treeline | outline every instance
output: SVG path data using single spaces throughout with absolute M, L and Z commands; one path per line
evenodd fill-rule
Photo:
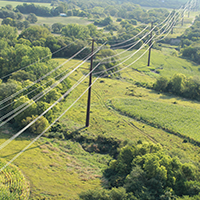
M 132 3 L 138 4 L 142 6 L 151 7 L 158 7 L 173 8 L 177 9 L 178 8 L 182 5 L 186 3 L 188 1 L 186 0 L 141 0 L 143 1 L 139 0 L 127 0 L 130 2 L 134 2 Z
M 183 74 L 175 74 L 171 79 L 165 78 L 167 77 L 160 76 L 157 80 L 153 87 L 155 90 L 163 92 L 169 92 L 176 95 L 184 97 L 190 99 L 192 99 L 200 101 L 200 80 L 198 76 L 190 77 L 189 78 L 187 77 Z
M 107 181 L 106 187 L 110 189 L 94 190 L 83 192 L 79 195 L 80 199 L 85 200 L 91 199 L 96 200 L 100 199 L 105 200 L 114 200 L 118 199 L 123 200 L 127 199 L 130 200 L 150 200 L 181 199 L 187 199 L 188 195 L 192 199 L 199 199 L 200 191 L 199 172 L 197 167 L 191 163 L 184 163 L 183 165 L 177 157 L 173 158 L 165 154 L 162 148 L 159 144 L 137 142 L 139 143 L 133 146 L 129 145 L 126 146 L 121 149 L 117 159 L 111 160 L 108 167 L 104 170 L 103 174 Z
M 20 5 L 16 6 L 16 9 L 22 13 L 25 14 L 33 13 L 38 16 L 43 16 L 48 17 L 57 16 L 61 13 L 65 13 L 67 9 L 67 5 L 65 3 L 61 3 L 56 7 L 52 7 L 51 9 L 47 7 L 38 5 L 31 3 L 32 4 L 23 3 L 23 5 Z
M 157 7 L 174 8 L 178 8 L 182 5 L 188 1 L 186 0 L 164 0 L 166 1 L 160 0 L 128 0 L 126 1 L 132 3 L 147 7 Z M 104 0 L 100 1 L 99 3 L 99 0 L 89 0 L 88 2 L 87 0 L 88 7 L 92 5 L 97 4 L 99 5 L 100 3 L 101 2 L 101 4 L 106 5 L 108 4 L 108 1 Z M 87 3 L 83 0 L 79 0 L 75 1 L 70 0 L 66 0 L 67 3 L 74 5 L 84 5 Z M 13 1 L 31 2 L 52 3 L 51 2 L 53 1 L 49 0 L 15 0 Z M 116 0 L 114 0 L 109 4 L 116 4 L 118 5 L 123 2 L 118 3 L 120 2 Z M 55 2 L 57 2 L 56 0 Z
M 199 64 L 200 64 L 200 16 L 197 16 L 194 23 L 190 28 L 186 29 L 185 33 L 181 36 L 181 50 L 182 56 Z
M 44 6 L 36 5 L 32 3 L 31 4 L 23 3 L 23 5 L 18 5 L 15 10 L 21 13 L 26 14 L 33 13 L 38 16 L 43 16 L 48 17 L 57 16 L 61 13 L 66 13 L 68 17 L 69 16 L 75 16 L 91 18 L 97 19 L 100 18 L 104 18 L 110 16 L 126 19 L 134 19 L 143 23 L 148 23 L 156 20 L 159 24 L 159 22 L 164 20 L 169 13 L 167 9 L 159 8 L 161 9 L 152 9 L 148 10 L 142 9 L 139 5 L 131 3 L 126 3 L 118 4 L 97 2 L 93 3 L 83 2 L 85 3 L 76 2 L 72 1 L 74 2 L 68 1 L 70 2 L 52 2 L 52 8 L 49 8 Z
M 25 17 L 24 16 L 17 8 L 13 8 L 12 5 L 6 5 L 6 6 L 1 8 L 0 11 L 0 18 L 2 18 L 3 19 L 1 23 L 3 25 L 9 25 L 15 27 L 20 30 L 24 29 L 28 27 L 29 27 L 30 23 L 34 23 L 37 22 L 37 18 L 35 14 L 33 13 L 28 13 L 30 14 Z
M 19 91 L 21 91 L 6 103 L 1 104 L 1 114 L 2 120 L 7 120 L 4 116 L 5 114 L 10 112 L 15 109 L 17 111 L 19 106 L 25 107 L 29 105 L 27 109 L 15 116 L 10 122 L 13 123 L 20 128 L 32 121 L 49 107 L 54 102 L 64 94 L 70 86 L 70 83 L 68 79 L 60 83 L 58 82 L 59 76 L 55 78 L 62 71 L 60 70 L 53 71 L 50 75 L 39 81 L 36 81 L 58 66 L 58 63 L 51 60 L 51 52 L 48 47 L 35 45 L 29 40 L 18 36 L 17 30 L 11 26 L 1 25 L 0 30 L 0 76 L 2 80 L 0 80 L 0 101 L 1 101 Z M 56 113 L 59 109 L 59 105 L 57 105 L 42 117 L 34 124 L 30 127 L 30 131 L 36 134 L 40 133 L 56 118 Z M 49 33 L 44 27 L 41 33 L 37 28 L 35 38 L 40 39 L 42 34 L 45 35 Z M 53 83 L 57 85 L 57 87 L 52 87 Z M 33 40 L 33 32 L 30 36 Z M 44 91 L 49 91 L 48 93 L 44 93 Z M 34 97 L 38 94 L 37 98 Z M 25 90 L 22 88 L 28 88 Z

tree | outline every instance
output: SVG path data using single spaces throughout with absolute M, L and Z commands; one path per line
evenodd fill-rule
M 153 87 L 155 90 L 160 91 L 164 91 L 162 92 L 166 91 L 166 89 L 168 85 L 169 82 L 167 78 L 162 76 L 160 76 L 156 81 L 156 82 Z
M 31 80 L 32 81 L 36 80 L 36 79 L 35 75 L 29 73 L 24 71 L 25 70 L 20 70 L 20 71 L 13 73 L 10 77 L 10 79 L 16 80 L 17 81 L 22 82 L 26 80 Z
M 61 13 L 66 13 L 67 9 L 67 4 L 63 2 L 59 4 L 53 11 L 53 13 L 55 16 L 60 14 Z
M 103 59 L 102 63 L 96 70 L 95 68 L 95 72 L 99 74 L 108 75 L 116 72 L 119 68 L 117 59 L 119 58 L 115 56 L 116 52 L 110 49 L 102 49 L 104 50 L 100 50 L 98 54 L 97 52 L 95 59 L 97 60 L 97 62 L 94 62 L 95 66 L 97 63 L 98 65 L 98 60 L 102 60 Z M 114 77 L 116 75 L 115 73 Z
M 45 38 L 49 36 L 51 34 L 49 30 L 47 28 L 40 26 L 35 26 L 37 25 L 33 26 L 32 26 L 28 28 L 21 32 L 20 36 L 19 34 L 19 39 L 22 38 L 27 39 L 31 42 L 35 41 L 36 40 L 40 40 L 41 38 Z
M 60 23 L 55 23 L 52 25 L 52 29 L 54 33 L 60 33 L 62 29 L 65 25 L 64 25 Z
M 36 23 L 38 20 L 35 14 L 34 13 L 30 13 L 26 18 L 26 20 L 30 22 L 31 23 Z
M 37 114 L 39 115 L 49 108 L 50 106 L 51 105 L 47 103 L 42 101 L 38 101 L 37 104 Z M 55 116 L 54 115 L 53 109 L 51 109 L 43 116 L 50 122 L 52 122 Z
M 17 29 L 8 25 L 4 25 L 0 26 L 0 38 L 4 38 L 6 40 L 11 40 L 11 41 L 17 38 Z
M 171 82 L 171 88 L 172 92 L 179 95 L 182 94 L 185 89 L 186 77 L 184 74 L 177 74 L 173 75 L 173 76 L 170 82 Z
M 5 17 L 2 21 L 2 25 L 7 25 L 14 26 L 14 20 L 12 18 L 8 17 L 6 19 Z
M 5 6 L 7 8 L 5 9 L 12 10 L 12 5 L 8 4 Z
M 84 39 L 89 38 L 89 33 L 90 33 L 88 28 L 87 27 L 83 25 L 74 24 L 70 24 L 62 28 L 62 32 L 61 32 L 63 36 L 74 38 L 72 37 L 79 39 Z
M 0 100 L 2 100 L 6 98 L 7 97 L 8 97 L 16 92 L 21 89 L 21 86 L 18 82 L 14 81 L 9 81 L 6 83 L 1 83 L 0 86 Z
M 34 133 L 35 134 L 41 134 L 49 125 L 48 120 L 43 116 L 42 116 L 32 124 L 29 128 L 30 132 Z M 25 126 L 32 122 L 33 121 L 39 116 L 35 115 L 37 116 L 31 115 L 33 116 L 29 116 L 22 120 L 22 124 Z
M 22 127 L 24 124 L 23 119 L 27 119 L 26 118 L 36 114 L 36 110 L 37 106 L 35 102 L 32 100 L 29 101 L 28 97 L 22 96 L 21 97 L 19 100 L 14 100 L 13 110 L 17 108 L 23 104 L 25 105 L 23 107 L 27 106 L 27 107 L 24 111 L 17 115 L 14 119 L 16 123 L 19 127 Z M 28 106 L 29 104 L 29 108 Z

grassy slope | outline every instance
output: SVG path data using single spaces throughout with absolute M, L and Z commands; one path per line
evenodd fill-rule
M 69 141 L 60 141 L 53 139 L 42 139 L 34 145 L 14 162 L 24 173 L 30 182 L 31 186 L 31 199 L 37 199 L 43 197 L 48 197 L 54 199 L 76 199 L 78 193 L 87 189 L 101 187 L 101 180 L 97 177 L 101 176 L 101 171 L 106 165 L 110 158 L 109 156 L 97 154 L 90 154 L 84 151 L 78 143 Z M 104 104 L 113 98 L 127 98 L 126 92 L 134 86 L 123 79 L 122 80 L 102 79 L 105 82 L 98 81 L 93 87 L 92 96 L 91 115 L 90 128 L 84 128 L 85 124 L 85 115 L 87 95 L 86 93 L 73 108 L 69 110 L 66 114 L 60 121 L 69 128 L 76 129 L 83 135 L 102 135 L 115 137 L 122 140 L 127 140 L 134 142 L 140 139 L 149 141 L 152 140 L 161 143 L 170 155 L 178 155 L 184 162 L 191 160 L 198 163 L 200 159 L 199 153 L 200 148 L 187 143 L 182 143 L 183 139 L 168 133 L 160 129 L 155 128 L 143 123 L 121 115 L 110 108 L 108 108 Z M 173 96 L 167 96 L 163 94 L 158 94 L 148 89 L 136 87 L 135 90 L 137 95 L 144 99 L 172 104 L 172 102 L 177 101 L 178 105 L 183 105 L 187 107 L 192 107 L 200 109 L 200 105 L 198 103 Z M 11 159 L 17 152 L 29 143 L 32 137 L 24 135 L 9 145 L 1 151 L 2 157 L 7 160 Z M 66 109 L 84 90 L 88 84 L 88 80 L 85 80 L 69 97 L 63 106 Z M 127 71 L 123 71 L 124 77 L 126 73 L 133 78 L 135 77 L 139 81 L 153 82 L 155 79 L 143 73 L 127 69 Z M 5 140 L 5 133 L 10 132 L 15 133 L 16 131 L 5 127 L 0 137 L 0 144 Z M 77 71 L 71 79 L 72 83 L 79 79 L 86 71 L 84 68 L 82 72 Z M 73 60 L 64 67 L 67 68 L 74 64 L 77 60 Z M 56 59 L 61 63 L 66 59 Z M 86 63 L 84 67 L 88 67 L 90 63 Z M 153 54 L 156 52 L 153 49 Z
M 122 80 L 101 79 L 105 82 L 96 81 L 92 91 L 91 119 L 89 128 L 84 128 L 85 124 L 85 116 L 87 93 L 80 100 L 60 121 L 67 126 L 68 129 L 78 129 L 81 134 L 94 135 L 102 135 L 115 137 L 124 140 L 128 140 L 133 143 L 139 139 L 144 140 L 158 142 L 162 144 L 164 148 L 170 155 L 177 156 L 184 162 L 192 161 L 198 164 L 200 159 L 200 148 L 188 143 L 182 143 L 183 139 L 156 128 L 122 115 L 104 105 L 114 98 L 127 98 L 126 93 L 133 87 L 136 95 L 142 99 L 157 102 L 163 102 L 170 105 L 175 101 L 180 105 L 187 107 L 200 109 L 199 103 L 174 96 L 170 96 L 163 94 L 159 94 L 153 91 L 143 88 L 136 87 L 130 83 L 134 81 L 145 82 L 154 82 L 157 75 L 149 70 L 146 70 L 147 57 L 145 57 L 137 63 L 131 68 L 138 68 L 139 72 L 130 68 L 122 72 Z M 43 197 L 55 199 L 77 199 L 77 194 L 85 190 L 93 188 L 101 187 L 102 181 L 97 177 L 101 176 L 101 171 L 110 159 L 108 155 L 90 154 L 84 151 L 78 143 L 70 141 L 59 141 L 55 139 L 49 139 L 43 138 L 37 142 L 14 162 L 25 174 L 31 185 L 31 199 L 39 199 Z M 164 65 L 163 70 L 160 70 L 160 74 L 171 77 L 174 73 L 179 72 L 191 75 L 199 74 L 198 67 L 187 61 L 180 58 L 170 56 L 168 49 L 163 49 L 166 55 L 153 49 L 152 56 L 151 68 L 157 68 Z M 23 135 L 8 145 L 5 149 L 1 150 L 1 155 L 4 159 L 9 160 L 18 152 L 32 140 L 32 136 Z M 63 109 L 68 107 L 84 90 L 88 84 L 86 80 L 71 94 L 63 106 Z M 17 131 L 8 127 L 4 127 L 0 131 L 0 144 L 11 135 L 8 133 L 16 133 Z M 72 84 L 81 77 L 82 72 L 77 72 L 71 78 Z M 77 61 L 73 60 L 64 67 L 68 68 Z M 66 59 L 57 59 L 61 63 Z M 88 67 L 88 63 L 83 67 Z
M 119 110 L 125 114 L 138 120 L 143 120 L 147 123 L 154 125 L 174 133 L 179 133 L 182 135 L 184 135 L 196 140 L 196 141 L 200 141 L 199 133 L 200 129 L 200 122 L 199 109 L 190 108 L 183 106 L 179 106 L 174 104 L 155 102 L 157 101 L 150 101 L 144 100 L 140 98 L 132 98 L 126 99 L 114 99 L 112 102 L 115 108 Z
M 154 70 L 159 71 L 160 75 L 164 76 L 171 77 L 176 73 L 182 73 L 188 76 L 200 75 L 200 71 L 198 69 L 200 66 L 196 64 L 176 56 L 170 56 L 170 54 L 176 50 L 171 50 L 168 48 L 162 48 L 162 51 L 157 50 L 153 50 L 151 56 L 151 63 L 150 67 L 147 67 L 147 54 L 144 55 L 139 62 L 134 63 L 136 64 L 131 65 L 131 68 L 144 72 L 152 77 L 156 78 L 159 75 L 150 70 Z M 144 52 L 144 50 L 138 52 L 134 57 L 126 62 L 124 63 L 127 65 L 131 64 L 132 62 Z M 131 53 L 130 51 L 127 52 L 123 54 L 124 57 L 132 54 Z

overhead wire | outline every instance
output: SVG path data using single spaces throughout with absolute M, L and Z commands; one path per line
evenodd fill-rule
M 93 84 L 97 81 L 99 77 L 95 79 L 91 85 L 72 103 L 68 109 L 63 112 L 52 124 L 39 135 L 28 145 L 21 151 L 12 159 L 3 167 L 0 169 L 0 173 L 2 171 L 10 164 L 25 151 L 35 142 L 48 130 L 50 129 L 52 125 L 56 123 L 72 106 L 80 99 Z M 155 41 L 152 42 L 152 43 L 146 51 L 138 58 L 133 62 L 135 62 L 141 58 L 149 49 L 150 48 L 152 47 L 153 43 L 155 43 Z M 131 64 L 132 66 L 132 63 L 127 66 L 112 73 L 113 74 L 117 73 L 122 70 L 130 66 Z M 104 77 L 108 76 L 107 74 L 102 77 Z
M 104 58 L 104 60 L 112 58 L 122 54 L 126 52 L 135 46 L 141 41 L 145 38 L 143 37 L 145 37 L 151 33 L 154 29 L 165 22 L 166 20 L 163 21 L 163 22 L 153 27 L 153 29 L 152 29 L 147 33 L 140 39 L 135 42 L 132 42 L 134 43 L 127 45 L 130 46 L 128 49 L 125 50 L 119 53 L 112 56 L 111 56 Z M 96 62 L 101 61 L 102 63 L 102 59 L 98 59 L 93 61 Z M 167 18 L 169 18 L 171 13 L 170 13 Z M 145 29 L 149 26 L 145 27 L 146 28 L 142 30 L 147 30 Z M 138 36 L 141 32 L 136 35 Z M 158 31 L 162 29 L 163 27 L 162 28 L 158 30 Z M 168 21 L 167 23 L 169 23 Z M 129 45 L 133 45 L 131 46 Z
M 100 78 L 102 77 L 97 77 L 89 87 L 74 101 L 60 116 L 48 127 L 40 134 L 30 143 L 22 150 L 13 158 L 5 165 L 0 169 L 0 173 L 2 171 L 16 159 L 24 152 L 35 142 L 47 131 L 61 118 L 64 114 L 66 114 L 67 111 L 80 99 L 95 82 Z M 6 146 L 6 145 L 10 143 L 9 141 L 9 143 L 7 142 L 5 146 L 0 145 L 0 150 Z M 88 73 L 88 76 L 90 73 L 92 72 Z M 93 71 L 95 69 L 94 67 Z M 121 68 L 120 72 L 122 70 Z M 32 124 L 30 125 L 29 123 L 30 127 Z M 115 73 L 117 73 L 116 71 Z M 15 139 L 14 137 L 13 139 Z M 144 53 L 143 54 L 144 56 Z
M 112 45 L 111 44 L 111 48 L 125 43 L 134 39 L 137 37 L 149 27 L 149 25 L 147 25 L 142 31 L 133 37 L 122 42 Z M 169 13 L 167 17 L 159 24 L 156 26 L 160 26 L 162 24 L 169 18 L 171 13 Z
M 81 98 L 87 91 L 98 79 L 97 79 L 95 80 L 94 80 L 92 84 L 72 103 L 57 119 L 48 127 L 40 134 L 30 143 L 22 150 L 13 158 L 5 165 L 0 169 L 0 173 L 1 172 L 16 159 L 24 152 L 35 142 L 47 131 L 61 118 L 64 114 L 66 114 L 67 111 Z
M 39 62 L 40 62 L 45 59 L 57 53 L 62 50 L 63 50 L 68 47 L 76 41 L 72 42 L 69 44 L 63 47 L 48 55 L 30 64 L 17 70 L 6 75 L 0 78 L 1 79 L 3 79 L 13 74 L 14 73 L 18 72 L 19 71 L 27 68 Z
M 144 32 L 149 26 L 148 24 L 145 28 L 133 37 L 129 39 L 119 43 L 113 45 L 109 45 L 111 46 L 111 48 L 125 43 L 134 39 Z
M 44 75 L 44 76 L 41 77 L 29 85 L 25 87 L 13 94 L 0 101 L 0 105 L 1 105 L 11 99 L 22 93 L 24 91 L 29 88 L 35 84 L 39 82 L 43 79 L 45 78 L 57 70 L 65 64 L 75 57 L 85 49 L 88 47 L 86 46 L 84 47 L 79 51 L 73 55 L 73 56 L 68 59 L 63 63 L 52 70 Z
M 91 57 L 100 50 L 100 48 L 105 45 L 106 41 L 105 43 L 101 45 L 101 47 L 100 47 L 90 55 L 80 64 L 70 72 L 59 80 L 54 83 L 53 83 L 51 87 L 47 88 L 43 91 L 41 92 L 31 99 L 19 106 L 5 115 L 0 118 L 0 122 L 1 121 L 4 119 L 6 119 L 6 120 L 0 123 L 0 127 L 2 126 L 12 119 L 25 110 L 49 92 L 70 75 L 82 65 Z M 7 117 L 11 115 L 12 115 L 11 117 L 7 118 Z M 15 113 L 16 112 L 18 113 Z
M 69 68 L 59 74 L 52 78 L 54 79 L 58 78 L 60 76 L 64 73 L 68 71 L 74 67 L 76 65 L 86 59 L 88 55 L 87 56 L 80 60 Z M 23 95 L 26 96 L 27 96 L 34 92 L 40 88 L 44 86 L 53 80 L 48 80 L 48 81 L 44 83 L 38 87 Z M 14 102 L 13 100 L 12 102 L 8 104 L 3 107 L 0 107 L 0 111 L 13 104 L 14 103 L 15 103 L 22 98 L 22 96 L 17 99 L 16 98 Z
M 17 133 L 10 138 L 2 144 L 0 146 L 0 150 L 4 148 L 6 146 L 17 137 L 27 129 L 39 119 L 44 115 L 52 108 L 63 99 L 72 91 L 89 75 L 94 70 L 100 65 L 100 64 L 101 63 L 97 64 L 95 68 L 89 73 L 78 81 L 78 83 L 76 83 L 66 92 L 55 102 L 47 109 L 41 114 L 27 125 L 23 128 Z M 106 41 L 105 43 L 101 46 L 105 45 Z M 97 52 L 92 52 L 95 53 Z
M 131 57 L 130 55 L 128 59 L 123 62 L 125 62 L 136 53 L 142 49 L 148 42 L 149 44 L 149 41 L 153 39 L 154 36 L 155 38 L 155 35 L 153 36 L 152 37 L 147 43 L 140 47 L 137 51 L 132 54 L 131 53 Z M 93 73 L 95 75 L 100 73 L 105 72 L 114 68 L 120 65 L 121 63 L 117 65 L 116 65 L 105 70 L 99 72 Z M 166 32 L 166 29 L 157 37 L 157 38 L 161 35 L 165 34 L 163 33 Z M 167 29 L 168 31 L 170 29 L 170 25 Z M 151 46 L 156 42 L 154 40 Z M 146 50 L 144 54 L 141 55 L 143 55 L 148 51 Z M 112 75 L 113 73 L 109 74 L 107 75 Z M 133 63 L 135 62 L 131 63 L 131 64 L 135 64 Z M 116 73 L 119 71 L 114 72 Z M 139 59 L 141 57 L 140 55 Z M 171 21 L 173 18 L 170 20 Z M 136 61 L 138 60 L 137 58 Z M 124 69 L 123 67 L 122 69 Z

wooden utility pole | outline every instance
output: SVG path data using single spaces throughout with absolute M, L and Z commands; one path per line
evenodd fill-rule
M 184 21 L 184 12 L 182 12 L 182 20 L 181 24 L 183 27 Z
M 152 32 L 153 26 L 153 22 L 151 22 L 151 30 L 150 39 L 151 37 L 149 45 L 150 46 L 149 50 L 148 61 L 148 66 L 150 66 L 150 59 L 151 55 L 152 41 Z
M 89 82 L 88 97 L 87 107 L 86 122 L 86 127 L 89 127 L 90 111 L 91 97 L 91 91 L 92 77 L 93 61 L 94 44 L 94 41 L 96 40 L 92 39 L 92 50 L 91 54 L 92 52 L 91 61 L 90 69 Z

